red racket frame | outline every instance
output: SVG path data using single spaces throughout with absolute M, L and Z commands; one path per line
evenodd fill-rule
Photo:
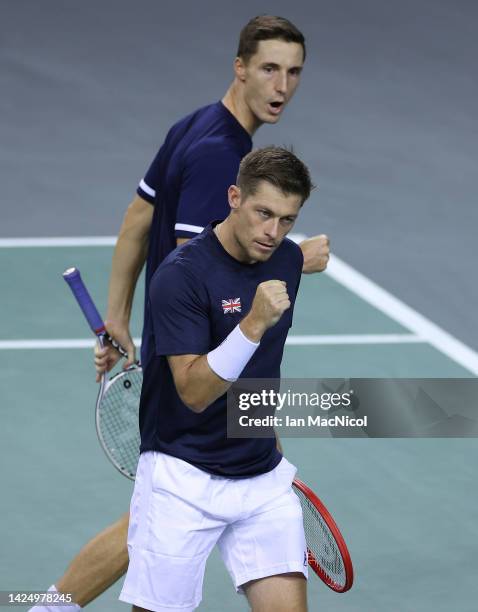
M 328 576 L 318 563 L 312 552 L 308 548 L 308 563 L 313 570 L 327 586 L 336 592 L 342 593 L 347 591 L 352 587 L 354 578 L 352 561 L 344 539 L 337 525 L 328 510 L 314 492 L 304 483 L 298 479 L 294 479 L 293 486 L 302 492 L 318 511 L 324 520 L 331 532 L 337 544 L 344 566 L 346 579 L 344 585 L 338 585 Z

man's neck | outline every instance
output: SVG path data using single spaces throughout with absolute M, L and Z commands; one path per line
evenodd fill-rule
M 239 262 L 250 264 L 255 262 L 247 259 L 244 255 L 243 251 L 235 239 L 232 224 L 229 216 L 225 220 L 215 226 L 213 230 L 219 242 L 223 248 L 228 254 Z
M 252 112 L 245 100 L 240 89 L 240 85 L 237 81 L 233 81 L 223 98 L 222 103 L 252 137 L 256 131 L 262 124 Z

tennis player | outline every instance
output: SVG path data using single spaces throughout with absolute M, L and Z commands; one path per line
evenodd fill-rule
M 140 406 L 141 452 L 131 505 L 128 540 L 129 565 L 120 599 L 133 604 L 133 610 L 193 612 L 200 603 L 206 560 L 216 543 L 237 590 L 244 592 L 253 611 L 306 612 L 307 553 L 300 502 L 291 487 L 296 470 L 278 451 L 275 438 L 227 439 L 226 391 L 237 378 L 279 378 L 283 349 L 290 326 L 303 265 L 302 249 L 286 238 L 312 188 L 308 169 L 294 154 L 283 148 L 269 147 L 248 153 L 241 162 L 236 185 L 229 186 L 228 198 L 231 211 L 225 221 L 209 225 L 199 236 L 174 251 L 163 261 L 151 279 L 148 301 L 152 323 L 152 355 L 146 365 Z
M 291 22 L 281 17 L 261 16 L 251 20 L 241 31 L 237 55 L 234 64 L 234 80 L 221 101 L 200 109 L 174 125 L 138 187 L 136 195 L 126 212 L 113 257 L 106 326 L 110 334 L 128 350 L 127 366 L 135 360 L 135 349 L 129 330 L 129 322 L 136 281 L 146 260 L 146 293 L 153 273 L 175 246 L 197 235 L 213 219 L 224 218 L 229 208 L 226 195 L 229 186 L 235 182 L 240 161 L 252 148 L 252 136 L 263 123 L 276 124 L 299 84 L 306 51 L 304 36 Z M 55 607 L 55 612 L 73 612 L 91 601 L 123 575 L 128 565 L 126 542 L 129 516 L 127 512 L 119 520 L 92 539 L 74 559 L 63 576 L 51 589 L 73 594 L 76 606 Z M 305 241 L 300 245 L 304 259 L 303 273 L 321 272 L 326 267 L 329 255 L 329 242 L 326 236 L 320 235 Z M 141 360 L 145 368 L 154 354 L 152 321 L 149 304 L 146 299 Z M 120 356 L 111 346 L 97 355 L 98 379 L 102 371 L 112 368 Z M 35 612 L 46 612 L 48 607 L 34 607 Z

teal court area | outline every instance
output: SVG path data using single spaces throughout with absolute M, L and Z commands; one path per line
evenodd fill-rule
M 0 271 L 3 284 L 0 321 L 1 457 L 2 553 L 0 559 L 1 589 L 45 589 L 61 575 L 70 559 L 88 539 L 127 510 L 133 484 L 120 476 L 109 464 L 97 443 L 94 422 L 95 381 L 92 360 L 92 343 L 88 329 L 61 276 L 65 268 L 77 265 L 98 305 L 104 313 L 112 246 L 107 245 L 6 247 L 0 249 Z M 478 511 L 476 481 L 477 439 L 285 439 L 285 455 L 297 466 L 299 476 L 315 489 L 334 516 L 349 546 L 357 579 L 350 593 L 336 596 L 311 574 L 309 582 L 309 607 L 311 611 L 362 612 L 471 612 L 477 609 L 478 587 L 475 578 Z M 283 376 L 308 378 L 337 377 L 467 377 L 477 375 L 476 355 L 412 312 L 410 328 L 405 322 L 407 312 L 375 288 L 365 285 L 336 259 L 326 275 L 304 277 L 283 363 Z M 236 594 L 216 552 L 208 564 L 201 612 L 246 611 L 246 601 Z M 93 612 L 129 609 L 117 600 L 120 583 L 87 608 Z M 142 294 L 139 289 L 133 320 L 133 335 L 140 336 Z M 365 301 L 367 290 L 374 299 Z

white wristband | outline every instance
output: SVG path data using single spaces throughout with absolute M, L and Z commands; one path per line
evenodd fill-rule
M 210 367 L 219 377 L 227 381 L 232 382 L 236 381 L 258 347 L 260 343 L 249 340 L 243 333 L 238 324 L 233 330 L 218 347 L 207 354 L 207 360 Z

